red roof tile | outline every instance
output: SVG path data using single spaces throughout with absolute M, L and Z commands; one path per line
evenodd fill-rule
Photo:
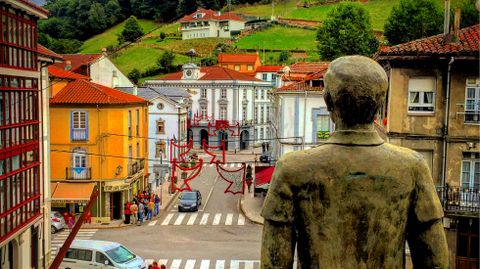
M 272 66 L 266 65 L 264 66 L 259 66 L 256 70 L 257 74 L 259 72 L 277 72 L 283 68 L 283 66 Z
M 324 73 L 328 70 L 328 63 L 311 63 L 301 62 L 292 65 L 284 69 L 284 73 L 281 80 L 288 81 L 302 81 L 315 79 L 322 78 Z
M 263 81 L 258 79 L 239 72 L 218 66 L 212 66 L 208 67 L 201 67 L 200 72 L 201 78 L 200 76 L 199 80 L 230 80 L 253 81 Z M 157 79 L 162 81 L 169 80 L 181 80 L 183 75 L 182 71 L 176 73 L 172 73 Z
M 446 42 L 445 34 L 441 34 L 393 46 L 385 46 L 380 49 L 375 56 L 375 58 L 388 58 L 388 56 L 457 56 L 475 56 L 478 58 L 479 53 L 480 31 L 480 24 L 479 24 L 465 28 L 459 30 L 458 41 L 450 43 Z
M 320 71 L 328 68 L 328 63 L 320 62 L 299 62 L 289 66 L 289 72 L 292 73 L 312 73 Z
M 49 75 L 50 77 L 66 79 L 74 80 L 77 79 L 83 79 L 90 80 L 90 78 L 86 76 L 70 71 L 67 71 L 54 66 L 49 66 L 48 69 Z
M 54 52 L 39 44 L 37 46 L 37 52 L 41 55 L 51 58 L 62 60 L 63 60 L 63 57 L 60 55 Z
M 147 105 L 148 101 L 137 96 L 125 93 L 121 91 L 107 87 L 82 79 L 78 79 L 71 82 L 50 100 L 50 104 L 94 104 L 92 105 L 101 104 L 106 105 L 129 104 L 138 104 L 143 103 Z
M 229 20 L 244 21 L 241 17 L 236 14 L 231 12 L 221 13 L 211 10 L 210 10 L 199 8 L 197 11 L 189 15 L 185 15 L 182 19 L 179 20 L 180 23 L 184 22 L 197 21 L 204 21 L 215 20 L 220 21 Z M 197 18 L 197 14 L 198 14 L 201 13 L 205 15 L 201 18 Z
M 258 54 L 226 54 L 222 53 L 218 55 L 218 62 L 219 64 L 238 63 L 250 63 L 254 64 L 258 59 Z
M 284 92 L 295 92 L 314 91 L 323 91 L 323 87 L 313 87 L 304 81 L 300 81 L 302 82 L 298 82 L 287 85 L 276 89 L 272 91 L 273 93 Z
M 103 54 L 64 54 L 63 57 L 64 58 L 64 62 L 54 64 L 54 66 L 64 69 L 66 64 L 66 60 L 71 62 L 71 71 L 75 72 L 81 67 L 85 65 L 90 65 L 90 64 L 103 56 Z

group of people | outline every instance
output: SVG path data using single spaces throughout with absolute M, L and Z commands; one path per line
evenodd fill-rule
M 151 220 L 151 218 L 158 215 L 160 210 L 160 199 L 158 195 L 151 193 L 147 191 L 139 191 L 138 194 L 133 197 L 132 201 L 125 203 L 124 208 L 125 220 L 125 224 L 135 224 L 140 225 L 145 220 Z
M 149 264 L 148 269 L 166 269 L 166 266 L 164 264 L 158 265 L 159 264 L 155 261 L 150 265 Z

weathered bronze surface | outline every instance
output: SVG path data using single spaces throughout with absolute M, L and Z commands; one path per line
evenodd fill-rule
M 371 59 L 360 56 L 341 57 L 332 62 L 325 77 L 325 100 L 332 119 L 335 123 L 335 131 L 325 144 L 309 150 L 288 153 L 277 162 L 271 185 L 264 204 L 262 215 L 265 219 L 263 235 L 261 264 L 263 269 L 272 268 L 277 269 L 292 268 L 295 245 L 297 244 L 300 268 L 405 268 L 405 239 L 409 244 L 414 268 L 448 268 L 448 253 L 446 239 L 442 224 L 443 211 L 435 190 L 429 169 L 421 155 L 409 149 L 385 143 L 374 130 L 373 123 L 374 116 L 386 97 L 387 77 L 381 66 Z

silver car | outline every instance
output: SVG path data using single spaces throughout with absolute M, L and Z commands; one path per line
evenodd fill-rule
M 51 224 L 51 233 L 53 234 L 65 228 L 67 226 L 63 217 L 60 213 L 56 211 L 52 211 L 50 214 Z

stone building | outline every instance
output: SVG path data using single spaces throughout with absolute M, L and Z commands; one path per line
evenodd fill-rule
M 444 205 L 445 217 L 444 222 L 448 237 L 452 268 L 478 268 L 479 220 L 480 202 L 479 198 L 480 176 L 480 104 L 479 49 L 480 24 L 466 28 L 455 30 L 451 33 L 442 34 L 389 47 L 384 47 L 375 55 L 375 59 L 383 65 L 389 77 L 389 86 L 386 103 L 379 115 L 378 120 L 390 143 L 414 149 L 423 155 L 431 168 L 433 180 L 438 187 L 438 193 Z

